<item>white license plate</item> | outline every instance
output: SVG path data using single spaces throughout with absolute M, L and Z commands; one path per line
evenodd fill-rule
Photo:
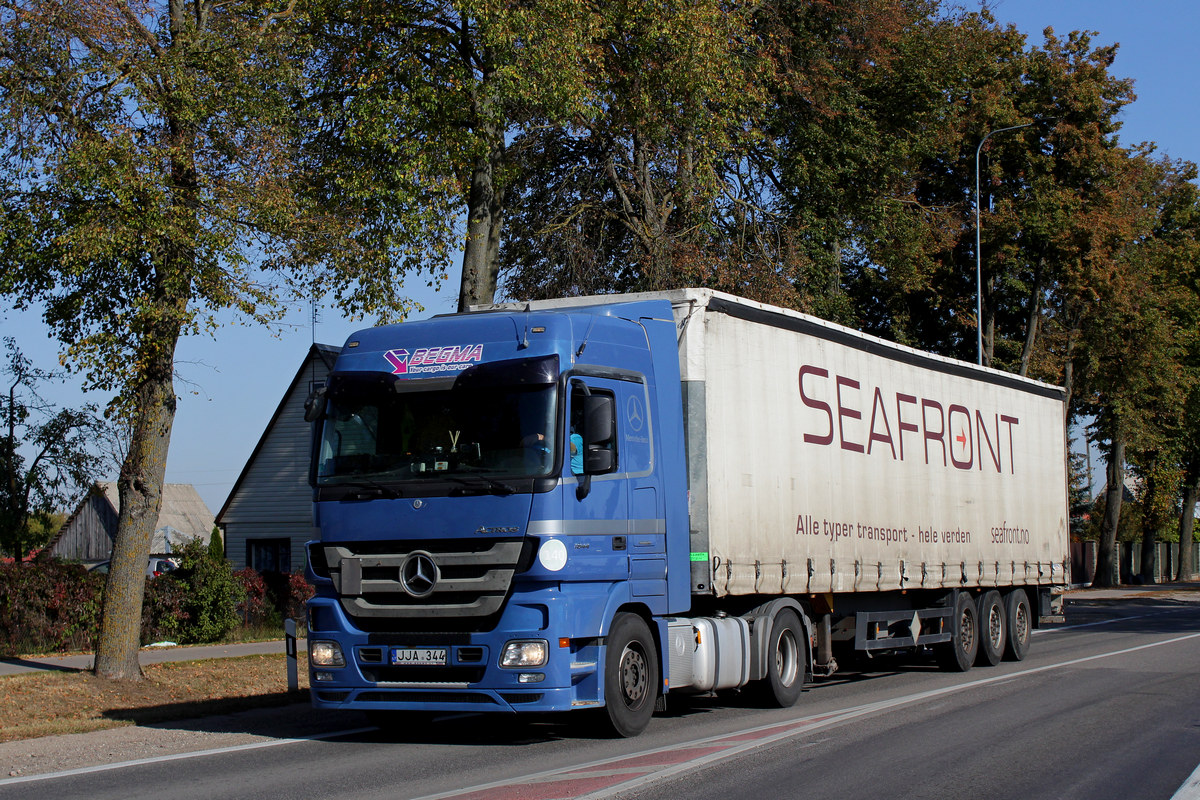
M 447 650 L 443 648 L 393 648 L 391 652 L 391 664 L 399 666 L 409 665 L 432 666 L 445 666 L 447 662 Z

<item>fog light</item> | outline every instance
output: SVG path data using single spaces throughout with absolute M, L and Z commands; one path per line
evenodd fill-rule
M 309 641 L 309 657 L 311 665 L 325 667 L 345 667 L 345 660 L 340 646 L 336 641 Z
M 329 672 L 322 672 L 318 671 L 313 673 L 313 679 L 317 682 L 332 682 L 334 678 L 333 674 Z
M 523 684 L 532 683 L 539 683 L 545 680 L 545 676 L 543 673 L 521 673 L 518 677 L 518 682 Z
M 500 667 L 538 667 L 547 664 L 548 644 L 545 640 L 519 640 L 506 643 L 500 660 Z

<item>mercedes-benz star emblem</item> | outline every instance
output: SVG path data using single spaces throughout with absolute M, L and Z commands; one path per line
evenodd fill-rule
M 401 565 L 400 572 L 400 581 L 403 588 L 409 595 L 415 598 L 424 598 L 432 593 L 439 579 L 439 570 L 431 555 L 423 551 L 417 551 L 410 554 Z

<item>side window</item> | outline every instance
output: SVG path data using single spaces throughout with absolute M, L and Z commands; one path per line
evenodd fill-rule
M 615 471 L 619 456 L 618 452 L 616 431 L 606 438 L 600 438 L 595 427 L 588 431 L 587 412 L 590 397 L 603 397 L 608 399 L 610 403 L 615 402 L 615 395 L 611 390 L 601 389 L 575 381 L 573 381 L 568 414 L 567 451 L 565 461 L 570 474 L 577 476 L 583 475 L 589 451 L 606 450 L 611 452 L 612 469 L 606 471 Z

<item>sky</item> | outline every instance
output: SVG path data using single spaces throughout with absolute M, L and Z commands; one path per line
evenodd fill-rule
M 308 306 L 291 312 L 282 327 L 272 332 L 260 327 L 229 324 L 217 329 L 216 338 L 193 337 L 182 340 L 177 351 L 177 392 L 181 398 L 175 421 L 166 474 L 167 482 L 193 484 L 214 515 L 220 510 L 313 341 L 339 346 L 365 322 L 344 319 L 332 310 L 322 309 L 314 326 Z M 1095 31 L 1094 44 L 1120 43 L 1112 73 L 1135 80 L 1136 101 L 1123 112 L 1120 139 L 1125 145 L 1152 140 L 1166 156 L 1200 162 L 1200 48 L 1200 4 L 1194 0 L 994 0 L 989 4 L 999 21 L 1014 24 L 1038 44 L 1046 26 L 1063 36 L 1073 30 Z M 22 351 L 38 366 L 48 369 L 58 362 L 58 349 L 37 314 L 0 309 L 0 336 L 15 336 Z M 425 307 L 413 320 L 455 310 L 459 275 L 452 273 L 440 291 L 429 290 L 419 278 L 407 291 Z M 79 405 L 84 399 L 77 380 L 46 389 L 44 396 L 64 406 Z M 107 397 L 86 398 L 102 406 Z

